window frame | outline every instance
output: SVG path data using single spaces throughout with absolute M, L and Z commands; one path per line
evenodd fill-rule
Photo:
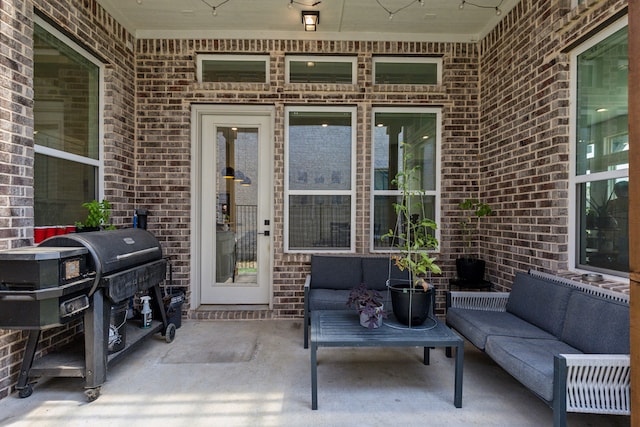
M 197 81 L 200 83 L 217 83 L 224 84 L 222 83 L 235 84 L 268 84 L 270 81 L 270 56 L 266 54 L 247 55 L 243 54 L 197 54 L 196 75 Z M 212 61 L 214 60 L 221 61 L 263 61 L 265 69 L 265 80 L 260 82 L 247 82 L 231 81 L 217 82 L 203 81 L 203 61 Z
M 105 75 L 105 64 L 57 29 L 40 17 L 36 15 L 34 17 L 34 24 L 40 27 L 63 43 L 68 47 L 98 67 L 98 121 L 97 126 L 98 158 L 96 159 L 79 155 L 56 149 L 36 144 L 34 139 L 34 158 L 36 153 L 37 154 L 74 162 L 96 168 L 96 183 L 97 187 L 95 191 L 97 199 L 101 201 L 104 197 L 104 112 L 105 89 L 104 87 Z M 34 100 L 34 104 L 38 101 Z
M 441 150 L 442 138 L 442 108 L 438 107 L 374 107 L 371 111 L 371 145 L 370 186 L 370 203 L 369 246 L 370 253 L 394 253 L 400 250 L 396 248 L 375 248 L 375 233 L 374 229 L 375 201 L 375 196 L 397 196 L 402 194 L 400 190 L 375 190 L 375 164 L 374 130 L 377 125 L 376 118 L 376 113 L 413 113 L 436 114 L 435 155 L 435 177 L 434 190 L 424 190 L 421 194 L 427 196 L 434 196 L 434 200 L 435 218 L 430 218 L 435 221 L 438 227 L 435 231 L 435 237 L 440 243 L 441 239 L 440 225 L 441 221 L 441 174 L 442 154 Z M 428 251 L 437 253 L 442 249 L 440 249 Z
M 576 47 L 570 53 L 570 103 L 571 107 L 569 117 L 570 135 L 569 154 L 570 158 L 569 189 L 568 193 L 569 197 L 568 258 L 568 266 L 570 270 L 579 273 L 596 273 L 613 280 L 628 280 L 630 274 L 623 272 L 599 267 L 580 264 L 580 233 L 578 229 L 580 222 L 578 212 L 580 195 L 578 189 L 581 184 L 624 178 L 629 178 L 629 168 L 583 174 L 577 175 L 577 151 L 578 136 L 577 127 L 578 117 L 577 106 L 578 86 L 577 75 L 578 57 L 589 49 L 595 46 L 622 29 L 628 26 L 628 17 L 625 16 Z
M 353 85 L 357 84 L 357 56 L 327 56 L 317 55 L 313 56 L 305 55 L 285 55 L 285 84 L 351 84 Z M 291 73 L 290 64 L 292 61 L 297 62 L 312 62 L 316 63 L 321 62 L 336 62 L 351 63 L 351 83 L 341 82 L 291 82 Z
M 410 56 L 384 56 L 373 56 L 372 61 L 372 79 L 374 85 L 392 85 L 396 83 L 381 83 L 376 80 L 377 73 L 376 69 L 379 62 L 405 64 L 436 64 L 436 75 L 437 81 L 434 83 L 427 83 L 423 84 L 419 83 L 408 83 L 408 85 L 421 86 L 436 86 L 442 84 L 442 73 L 443 61 L 442 57 L 422 56 L 424 57 Z M 406 83 L 397 83 L 401 85 Z
M 355 253 L 356 227 L 356 186 L 357 120 L 357 106 L 286 106 L 284 113 L 285 118 L 284 153 L 284 210 L 283 227 L 284 231 L 283 248 L 284 253 L 299 253 L 303 254 L 324 253 Z M 289 126 L 289 119 L 291 112 L 304 112 L 346 112 L 351 114 L 351 167 L 350 176 L 351 188 L 347 190 L 290 190 L 289 175 L 289 155 L 290 151 Z M 347 196 L 351 197 L 350 210 L 350 247 L 346 249 L 323 248 L 319 247 L 308 249 L 291 249 L 289 243 L 289 231 L 290 221 L 289 216 L 290 196 L 304 196 Z

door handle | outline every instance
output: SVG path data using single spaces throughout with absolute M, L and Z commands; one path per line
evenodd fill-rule
M 263 231 L 265 232 L 258 232 L 257 234 L 263 235 L 266 236 L 270 236 L 270 231 L 268 230 Z

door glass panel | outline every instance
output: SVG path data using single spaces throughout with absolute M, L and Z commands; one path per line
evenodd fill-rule
M 216 132 L 217 152 L 217 170 L 221 172 L 216 175 L 216 282 L 228 285 L 236 283 L 248 284 L 256 282 L 257 264 L 257 213 L 258 195 L 257 188 L 258 158 L 258 128 L 218 127 Z

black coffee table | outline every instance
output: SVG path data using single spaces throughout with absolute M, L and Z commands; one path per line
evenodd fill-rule
M 312 410 L 317 410 L 317 348 L 322 347 L 412 347 L 419 346 L 424 347 L 424 364 L 429 365 L 429 349 L 433 347 L 455 347 L 455 375 L 454 406 L 458 408 L 462 407 L 462 385 L 463 373 L 464 343 L 463 339 L 441 322 L 428 319 L 427 322 L 433 322 L 431 328 L 402 328 L 392 327 L 385 323 L 380 328 L 374 329 L 365 328 L 360 325 L 357 313 L 347 310 L 329 310 L 325 311 L 313 311 L 311 317 L 311 337 L 310 341 L 311 361 Z

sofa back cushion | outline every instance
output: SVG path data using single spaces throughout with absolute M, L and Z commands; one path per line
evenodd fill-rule
M 311 259 L 311 282 L 310 286 L 313 288 L 334 289 L 348 290 L 359 285 L 362 281 L 361 262 L 361 257 L 335 256 L 313 255 Z
M 407 270 L 401 271 L 395 264 L 395 262 L 387 257 L 362 257 L 362 266 L 363 282 L 368 288 L 380 291 L 386 290 L 386 280 L 391 278 L 392 284 L 394 280 L 399 281 L 401 280 L 408 281 L 409 275 Z
M 533 324 L 559 338 L 563 329 L 566 309 L 572 290 L 569 286 L 519 272 L 516 275 L 506 307 L 507 311 Z
M 570 297 L 561 338 L 566 343 L 586 353 L 629 354 L 630 350 L 630 339 L 629 330 L 630 326 L 628 305 L 620 302 L 596 296 L 590 295 L 580 291 L 575 291 Z

